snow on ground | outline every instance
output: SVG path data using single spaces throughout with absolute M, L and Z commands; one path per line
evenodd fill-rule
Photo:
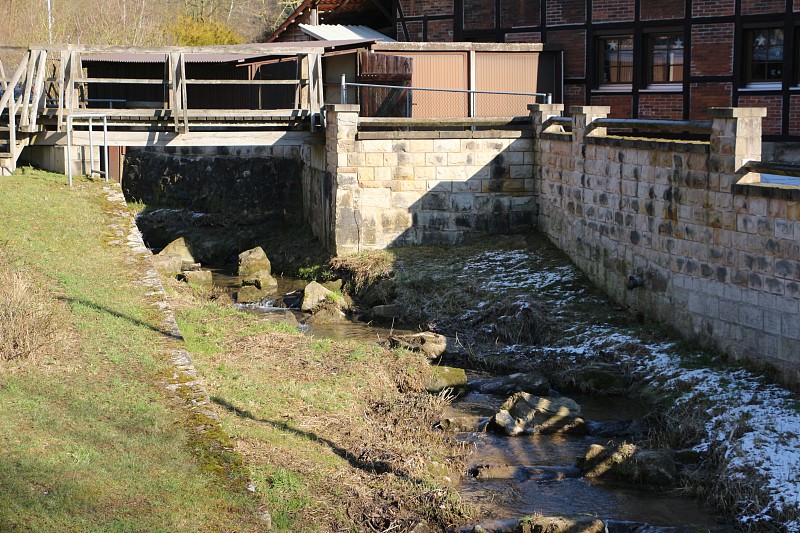
M 632 333 L 614 327 L 578 324 L 565 332 L 557 347 L 545 347 L 544 351 L 559 351 L 574 360 L 590 357 L 600 351 L 632 343 L 644 346 L 646 354 L 626 355 L 625 350 L 618 350 L 623 362 L 633 367 L 638 377 L 677 395 L 677 404 L 708 406 L 705 436 L 696 451 L 720 453 L 722 458 L 722 475 L 733 481 L 761 482 L 763 497 L 758 501 L 741 501 L 739 519 L 743 524 L 796 533 L 800 531 L 800 515 L 800 403 L 792 393 L 746 370 L 733 368 L 711 368 L 689 369 L 683 367 L 672 343 L 646 344 Z M 535 253 L 524 250 L 482 252 L 466 264 L 462 277 L 477 277 L 483 289 L 518 292 L 551 288 L 557 293 L 564 283 L 578 278 L 578 271 L 570 265 L 544 269 L 537 265 L 539 257 Z M 572 299 L 566 288 L 554 297 L 562 304 Z

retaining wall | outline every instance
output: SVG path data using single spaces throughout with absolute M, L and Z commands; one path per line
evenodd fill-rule
M 327 110 L 327 165 L 335 208 L 331 226 L 333 247 L 338 254 L 398 245 L 419 244 L 456 244 L 468 234 L 512 232 L 530 228 L 534 222 L 533 143 L 530 128 L 520 131 L 417 131 L 413 132 L 369 131 L 359 125 L 358 106 L 332 105 Z
M 749 160 L 760 160 L 762 109 L 712 108 L 713 125 L 710 142 L 672 142 L 607 136 L 602 127 L 586 133 L 592 122 L 608 114 L 608 107 L 573 107 L 572 132 L 565 135 L 546 123 L 548 117 L 561 114 L 561 105 L 531 105 L 537 164 L 535 168 L 539 230 L 547 234 L 599 286 L 621 304 L 652 319 L 674 326 L 679 332 L 719 348 L 734 357 L 769 363 L 782 370 L 787 380 L 798 382 L 800 365 L 800 189 L 758 185 L 758 176 L 749 175 L 743 165 Z

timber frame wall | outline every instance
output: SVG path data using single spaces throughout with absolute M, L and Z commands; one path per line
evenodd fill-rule
M 565 105 L 609 105 L 616 118 L 707 119 L 709 107 L 742 106 L 764 106 L 768 111 L 763 128 L 765 141 L 800 141 L 800 65 L 796 60 L 800 46 L 800 0 L 393 0 L 397 40 L 407 41 L 540 42 L 563 47 L 565 54 Z M 744 69 L 746 48 L 745 31 L 757 28 L 783 29 L 785 57 L 781 81 L 772 88 L 751 89 L 746 86 Z M 683 32 L 685 41 L 683 81 L 671 90 L 648 89 L 646 85 L 646 35 L 658 31 Z M 630 89 L 619 91 L 599 88 L 598 37 L 622 34 L 634 37 L 634 77 Z

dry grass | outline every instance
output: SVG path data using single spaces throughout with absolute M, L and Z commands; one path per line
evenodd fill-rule
M 59 338 L 63 336 L 64 327 L 57 312 L 57 302 L 44 290 L 35 284 L 29 276 L 12 267 L 4 249 L 0 247 L 0 360 L 16 360 L 29 359 L 36 354 L 40 354 L 45 350 L 54 348 Z
M 331 258 L 330 263 L 331 268 L 347 277 L 350 282 L 352 293 L 358 293 L 363 289 L 379 279 L 391 277 L 395 266 L 396 256 L 390 251 L 382 250 Z
M 182 293 L 179 319 L 197 367 L 208 380 L 213 398 L 220 407 L 222 426 L 234 437 L 266 508 L 271 512 L 276 529 L 288 531 L 408 531 L 423 521 L 441 530 L 464 519 L 467 513 L 444 477 L 457 481 L 467 450 L 448 435 L 433 428 L 445 405 L 445 399 L 425 393 L 422 385 L 430 370 L 425 357 L 401 350 L 391 351 L 374 345 L 309 338 L 283 325 L 266 322 L 260 316 L 237 313 L 210 303 L 195 302 L 200 308 L 187 305 L 190 294 Z

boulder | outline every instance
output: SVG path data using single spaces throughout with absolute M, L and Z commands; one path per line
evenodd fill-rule
M 213 289 L 213 274 L 209 271 L 196 270 L 198 271 L 184 271 L 180 276 L 180 278 L 191 286 L 193 286 L 205 289 Z
M 388 305 L 377 305 L 370 310 L 370 316 L 374 318 L 385 319 L 395 319 L 402 318 L 405 314 L 405 309 L 403 305 L 397 304 L 392 304 Z
M 238 259 L 238 275 L 243 278 L 249 278 L 260 272 L 265 272 L 271 275 L 271 264 L 264 250 L 260 246 L 246 251 L 239 254 Z
M 393 335 L 389 337 L 389 343 L 392 348 L 402 348 L 423 353 L 429 360 L 434 360 L 442 356 L 447 349 L 448 341 L 446 337 L 432 332 L 420 332 L 418 333 L 399 335 Z
M 471 384 L 470 388 L 483 394 L 506 395 L 512 394 L 516 392 L 525 392 L 536 395 L 543 396 L 548 396 L 550 389 L 550 385 L 547 379 L 536 373 L 516 373 L 510 375 L 495 377 Z
M 583 367 L 565 372 L 557 376 L 556 380 L 560 389 L 573 390 L 582 392 L 606 395 L 627 395 L 630 391 L 633 380 L 618 364 L 595 361 Z
M 181 273 L 182 262 L 183 262 L 180 256 L 173 254 L 158 254 L 153 256 L 153 265 L 158 273 L 166 277 L 173 277 Z
M 275 299 L 273 303 L 273 307 L 281 308 L 294 309 L 299 309 L 303 299 L 303 292 L 298 290 L 286 294 Z
M 180 237 L 170 243 L 160 251 L 158 255 L 176 255 L 181 258 L 182 261 L 189 263 L 195 263 L 196 261 L 187 244 L 184 238 Z
M 242 278 L 242 286 L 253 286 L 261 290 L 277 289 L 278 283 L 276 279 L 271 275 L 269 271 L 261 270 L 250 275 L 250 276 Z
M 332 294 L 332 292 L 324 287 L 320 284 L 312 280 L 305 288 L 303 292 L 303 300 L 301 306 L 301 311 L 310 311 L 327 299 L 328 295 Z
M 444 418 L 440 419 L 437 423 L 437 427 L 444 431 L 457 433 L 458 432 L 474 432 L 483 431 L 489 420 L 488 418 L 474 415 L 462 415 L 464 416 L 459 416 Z
M 584 457 L 579 460 L 578 464 L 587 478 L 612 478 L 663 486 L 674 484 L 677 478 L 677 470 L 674 458 L 674 453 L 670 450 L 642 450 L 631 444 L 623 444 L 615 446 L 605 446 L 594 444 L 589 449 Z
M 387 278 L 382 278 L 372 283 L 360 291 L 357 295 L 358 300 L 364 305 L 368 307 L 373 307 L 388 304 L 395 300 L 397 292 L 397 284 L 393 279 Z
M 236 295 L 236 299 L 237 303 L 243 304 L 256 303 L 261 301 L 267 295 L 267 291 L 261 290 L 251 285 L 240 287 Z
M 331 291 L 336 292 L 338 291 L 341 292 L 343 287 L 343 282 L 340 278 L 336 280 L 334 280 L 321 283 L 324 287 Z
M 554 517 L 550 517 L 538 515 L 534 515 L 523 518 L 517 526 L 517 532 L 522 533 L 572 533 L 576 532 L 585 533 L 603 533 L 607 532 L 605 523 L 601 520 L 589 517 L 566 517 L 560 516 Z
M 465 392 L 467 384 L 467 377 L 464 369 L 442 366 L 436 366 L 431 368 L 432 372 L 431 378 L 426 382 L 425 387 L 427 391 L 433 394 L 437 394 L 447 389 L 457 396 Z
M 346 315 L 339 307 L 332 303 L 325 302 L 315 307 L 314 314 L 303 321 L 304 324 L 314 325 L 318 325 L 342 323 L 347 321 Z
M 575 401 L 564 397 L 555 398 L 535 396 L 524 392 L 520 392 L 513 395 L 504 403 L 492 419 L 490 426 L 510 436 L 522 434 L 561 434 L 584 435 L 588 432 L 585 422 L 580 416 L 580 408 Z
M 287 324 L 295 327 L 299 327 L 300 323 L 297 318 L 292 312 L 287 310 L 283 314 L 283 322 Z

